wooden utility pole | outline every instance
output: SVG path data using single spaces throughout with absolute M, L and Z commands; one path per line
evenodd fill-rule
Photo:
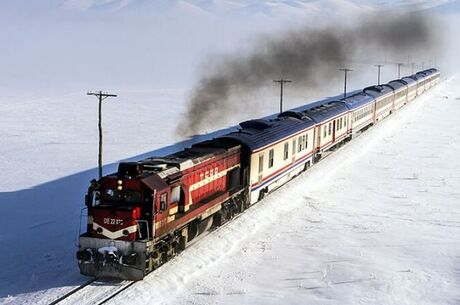
M 374 66 L 378 68 L 378 85 L 380 85 L 380 81 L 381 77 L 380 78 L 381 74 L 381 68 L 385 65 L 379 64 Z
M 280 83 L 280 113 L 282 113 L 283 105 L 283 89 L 284 83 L 290 83 L 293 81 L 284 79 L 278 79 L 280 80 L 275 80 L 272 82 Z
M 103 139 L 102 126 L 102 101 L 109 97 L 117 97 L 117 95 L 112 94 L 104 93 L 101 91 L 97 92 L 88 92 L 87 95 L 90 95 L 98 97 L 99 105 L 98 119 L 99 137 L 99 152 L 98 159 L 99 179 L 103 178 L 102 177 L 102 143 Z
M 348 72 L 354 71 L 352 69 L 346 68 L 342 68 L 338 70 L 345 72 L 344 73 L 344 98 L 346 98 L 347 86 L 347 76 Z
M 414 74 L 414 70 L 415 64 L 414 62 L 411 63 L 412 69 L 412 74 Z

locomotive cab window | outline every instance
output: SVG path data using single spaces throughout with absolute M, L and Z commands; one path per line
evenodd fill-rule
M 161 193 L 160 200 L 160 211 L 165 211 L 167 208 L 167 193 L 163 193 L 162 195 Z
M 184 198 L 183 193 L 182 189 L 181 191 L 181 186 L 175 186 L 177 187 L 173 187 L 171 193 L 171 203 L 178 203 L 182 202 Z
M 92 194 L 91 199 L 91 203 L 93 207 L 99 205 L 101 201 L 101 199 L 100 192 L 98 191 L 93 191 Z

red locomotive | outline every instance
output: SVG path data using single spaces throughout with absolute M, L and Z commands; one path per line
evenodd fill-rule
M 141 279 L 148 273 L 185 248 L 188 242 L 203 232 L 231 218 L 235 212 L 243 210 L 247 195 L 244 186 L 247 169 L 241 166 L 241 145 L 227 141 L 215 140 L 198 144 L 189 149 L 161 158 L 150 158 L 137 162 L 119 164 L 118 172 L 104 177 L 98 182 L 93 180 L 86 199 L 88 211 L 87 232 L 80 237 L 80 249 L 77 256 L 82 274 L 102 277 L 107 276 L 135 280 Z

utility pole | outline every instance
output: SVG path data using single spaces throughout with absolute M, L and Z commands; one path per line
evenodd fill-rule
M 381 72 L 381 68 L 385 65 L 379 64 L 374 66 L 378 68 L 378 85 L 380 85 L 380 81 L 381 77 L 380 79 Z
M 352 69 L 346 68 L 342 68 L 338 70 L 345 72 L 344 73 L 344 98 L 346 98 L 347 86 L 347 76 L 348 72 L 354 71 Z
M 398 65 L 398 79 L 402 78 L 401 77 L 401 72 L 400 74 L 401 69 L 401 65 L 402 66 L 405 64 L 401 63 L 396 64 Z
M 97 92 L 88 92 L 87 95 L 90 95 L 98 97 L 99 105 L 98 119 L 99 137 L 99 152 L 98 159 L 99 179 L 103 178 L 102 177 L 102 143 L 103 139 L 102 126 L 102 101 L 109 97 L 117 97 L 117 95 L 112 94 L 104 93 L 101 91 Z
M 280 113 L 282 113 L 283 105 L 283 89 L 284 83 L 290 83 L 293 81 L 284 79 L 280 79 L 278 80 L 273 80 L 273 82 L 278 83 L 280 83 Z
M 412 69 L 412 74 L 414 74 L 414 70 L 415 64 L 414 62 L 411 63 Z

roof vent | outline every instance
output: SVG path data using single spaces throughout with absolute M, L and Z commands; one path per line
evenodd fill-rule
M 251 120 L 243 122 L 242 121 L 239 125 L 243 128 L 249 128 L 262 130 L 267 128 L 271 126 L 271 124 L 269 121 L 261 119 L 254 119 L 256 120 Z
M 123 178 L 127 178 L 129 179 L 137 176 L 141 174 L 142 173 L 143 165 L 139 163 L 135 162 L 121 162 L 118 167 L 118 171 L 117 173 L 118 177 Z
M 300 112 L 290 111 L 286 111 L 281 113 L 278 115 L 278 118 L 287 117 L 295 118 L 301 120 L 305 118 L 305 116 Z

